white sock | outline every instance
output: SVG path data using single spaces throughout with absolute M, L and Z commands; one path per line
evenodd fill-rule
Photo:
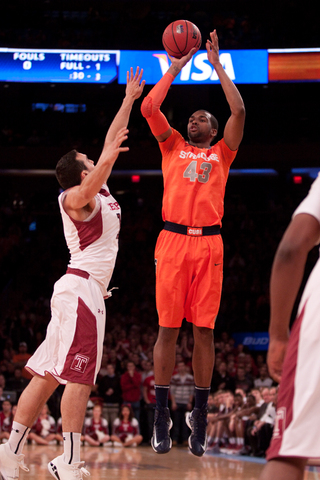
M 64 446 L 64 462 L 68 464 L 70 464 L 80 462 L 80 445 L 81 433 L 67 432 L 63 432 Z
M 12 428 L 8 442 L 10 448 L 12 452 L 19 455 L 21 453 L 28 435 L 30 431 L 30 428 L 23 425 L 17 422 L 13 421 L 12 426 Z

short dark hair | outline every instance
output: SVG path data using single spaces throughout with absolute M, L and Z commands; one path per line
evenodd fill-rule
M 86 169 L 84 162 L 76 159 L 77 151 L 74 149 L 61 157 L 56 166 L 56 177 L 61 187 L 65 190 L 80 184 L 81 182 L 81 172 Z
M 212 128 L 216 129 L 218 132 L 218 128 L 219 126 L 218 121 L 214 115 L 213 115 L 209 112 L 205 110 L 204 111 L 209 114 L 210 118 L 210 120 Z

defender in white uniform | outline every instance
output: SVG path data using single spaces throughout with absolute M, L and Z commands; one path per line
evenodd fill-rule
M 118 237 L 120 226 L 120 206 L 111 195 L 106 184 L 119 153 L 127 151 L 129 147 L 121 147 L 123 141 L 127 139 L 127 126 L 134 101 L 141 96 L 145 82 L 141 80 L 142 74 L 138 67 L 134 75 L 132 68 L 127 75 L 127 84 L 125 98 L 107 133 L 103 150 L 96 165 L 84 155 L 74 150 L 61 158 L 56 167 L 56 175 L 61 186 L 65 191 L 58 197 L 63 222 L 65 238 L 70 251 L 70 262 L 66 273 L 55 285 L 51 303 L 52 317 L 48 326 L 46 338 L 28 362 L 27 368 L 35 375 L 20 397 L 8 444 L 0 445 L 0 470 L 3 480 L 16 480 L 19 476 L 19 468 L 26 470 L 22 449 L 30 429 L 37 418 L 43 406 L 60 383 L 65 384 L 61 405 L 62 426 L 64 442 L 64 454 L 57 457 L 48 464 L 49 473 L 58 480 L 77 480 L 90 473 L 83 467 L 84 462 L 80 462 L 80 439 L 88 398 L 101 363 L 105 324 L 105 307 L 104 300 L 115 263 L 118 247 Z
M 309 277 L 300 302 L 298 312 L 289 338 L 289 323 L 294 304 L 303 276 L 307 255 L 312 248 L 320 243 L 320 175 L 311 187 L 308 195 L 294 212 L 293 218 L 283 237 L 276 254 L 271 274 L 271 302 L 270 341 L 268 356 L 268 363 L 270 374 L 280 385 L 278 396 L 276 421 L 272 440 L 267 455 L 268 462 L 261 475 L 260 480 L 274 479 L 289 480 L 299 480 L 304 478 L 304 469 L 309 459 L 319 459 L 320 455 L 319 417 L 320 375 L 319 348 L 320 344 L 320 260 L 318 260 Z
M 107 290 L 115 264 L 118 247 L 118 239 L 120 227 L 120 206 L 111 195 L 106 185 L 103 185 L 100 191 L 95 197 L 95 206 L 91 214 L 83 221 L 73 219 L 66 211 L 64 207 L 64 202 L 68 194 L 68 190 L 59 195 L 59 203 L 63 222 L 65 238 L 70 251 L 70 260 L 67 272 L 54 286 L 54 291 L 51 301 L 51 309 L 52 315 L 45 340 L 27 363 L 26 368 L 33 373 L 44 376 L 46 372 L 50 373 L 62 384 L 69 382 L 93 385 L 101 365 L 102 351 L 105 329 L 105 311 L 104 298 L 108 295 Z

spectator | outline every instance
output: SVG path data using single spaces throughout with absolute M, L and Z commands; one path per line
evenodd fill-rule
M 271 439 L 276 416 L 277 388 L 273 386 L 270 390 L 270 401 L 267 405 L 264 413 L 261 418 L 256 420 L 253 426 L 250 431 L 250 436 L 249 436 L 251 447 L 252 454 L 255 456 L 264 457 L 266 451 L 269 446 Z
M 123 359 L 128 358 L 130 343 L 129 339 L 127 339 L 127 335 L 125 329 L 120 330 L 115 350 L 118 357 L 118 358 Z
M 216 415 L 211 415 L 210 418 L 211 429 L 209 424 L 208 430 L 210 439 L 209 447 L 218 451 L 220 447 L 225 447 L 229 445 L 229 441 L 230 435 L 229 426 L 230 416 L 235 410 L 234 394 L 230 391 L 219 391 L 218 394 L 220 398 L 220 402 L 219 411 Z
M 273 381 L 268 375 L 268 370 L 266 365 L 262 365 L 259 370 L 259 377 L 254 380 L 254 384 L 255 388 L 267 387 L 271 387 L 273 385 Z
M 130 404 L 133 410 L 135 417 L 139 424 L 140 418 L 140 411 L 141 389 L 141 374 L 137 371 L 134 362 L 128 361 L 126 367 L 127 371 L 121 375 L 120 380 L 122 393 L 122 397 L 123 401 Z
M 211 391 L 216 392 L 214 391 L 221 390 L 229 390 L 234 391 L 235 389 L 235 382 L 233 378 L 228 374 L 227 370 L 227 366 L 226 362 L 222 361 L 219 366 L 214 372 L 212 378 L 211 387 Z
M 6 397 L 3 391 L 3 389 L 4 388 L 0 387 L 0 402 L 4 402 L 2 401 L 6 400 Z
M 13 376 L 8 378 L 7 383 L 7 390 L 10 391 L 15 391 L 16 393 L 16 399 L 17 401 L 22 392 L 26 386 L 29 382 L 27 378 L 23 376 L 23 373 L 20 367 L 15 367 Z
M 33 441 L 39 445 L 48 445 L 56 439 L 56 423 L 54 419 L 50 414 L 47 404 L 45 404 L 38 418 L 32 427 L 28 436 L 28 440 Z
M 236 390 L 238 388 L 242 389 L 245 393 L 248 393 L 249 391 L 253 386 L 252 382 L 246 376 L 245 368 L 241 366 L 238 366 L 237 371 L 237 373 L 235 379 L 235 386 Z
M 22 376 L 25 378 L 30 379 L 32 378 L 32 375 L 26 370 L 24 368 L 28 360 L 31 356 L 31 354 L 27 352 L 28 347 L 26 342 L 20 342 L 19 345 L 18 353 L 14 354 L 12 358 L 12 363 L 15 369 L 16 368 L 20 368 L 22 372 Z
M 117 357 L 117 353 L 114 348 L 109 351 L 109 356 L 108 363 L 111 363 L 114 367 L 116 375 L 117 374 L 121 374 L 123 370 L 122 369 L 121 362 L 119 358 Z
M 247 396 L 246 401 L 243 405 L 239 410 L 235 412 L 234 416 L 234 420 L 236 437 L 236 450 L 240 450 L 241 454 L 247 453 L 246 446 L 246 431 L 248 423 L 253 415 L 255 415 L 260 408 L 256 405 L 256 397 L 251 393 Z
M 140 434 L 139 423 L 137 419 L 134 416 L 133 410 L 130 404 L 123 404 L 120 410 L 119 417 L 115 421 L 113 425 L 113 433 L 111 436 L 111 441 L 113 441 L 115 446 L 132 447 L 138 446 L 142 442 L 143 438 Z
M 230 418 L 228 427 L 230 436 L 229 443 L 230 448 L 234 450 L 239 450 L 243 447 L 244 441 L 244 433 L 243 426 L 242 413 L 244 409 L 244 405 L 243 398 L 241 394 L 235 394 L 234 399 L 234 411 L 230 414 Z
M 254 425 L 255 421 L 260 419 L 264 414 L 268 404 L 271 398 L 270 395 L 269 388 L 265 388 L 261 391 L 255 388 L 251 390 L 251 394 L 255 399 L 255 407 L 247 412 L 248 417 L 245 423 L 244 430 L 244 444 L 243 448 L 240 452 L 241 455 L 249 455 L 251 452 L 251 444 L 250 440 L 251 436 L 251 431 Z
M 108 432 L 108 421 L 102 417 L 102 406 L 99 404 L 95 404 L 93 408 L 93 415 L 89 418 L 85 418 L 83 430 L 83 435 L 81 440 L 86 442 L 92 446 L 102 446 L 110 441 L 110 436 Z
M 107 369 L 109 362 L 109 357 L 107 352 L 105 352 L 105 346 L 104 348 L 104 352 L 102 356 L 101 366 L 99 371 L 98 373 L 97 380 L 98 384 L 99 382 L 107 373 L 108 369 Z
M 255 397 L 256 403 L 256 407 L 260 407 L 264 402 L 263 398 L 262 397 L 262 390 L 255 388 L 253 388 L 250 393 Z
M 186 445 L 188 444 L 187 439 L 189 435 L 189 431 L 185 421 L 185 416 L 186 412 L 190 412 L 192 410 L 192 406 L 194 393 L 194 380 L 192 375 L 188 372 L 184 361 L 179 361 L 177 368 L 178 372 L 172 377 L 170 385 L 171 405 L 172 416 L 173 422 L 172 443 L 173 446 L 179 443 Z
M 6 419 L 11 417 L 12 405 L 10 401 L 5 399 L 2 403 L 2 408 L 0 412 L 0 433 L 3 429 L 3 425 Z
M 115 373 L 115 369 L 113 364 L 108 363 L 106 370 L 106 375 L 102 377 L 98 383 L 98 391 L 100 396 L 103 400 L 103 415 L 106 419 L 108 423 L 109 427 L 109 432 L 111 435 L 111 431 L 114 420 L 116 419 L 118 415 L 119 409 L 122 399 L 121 395 L 122 391 L 121 390 L 120 379 L 119 375 Z
M 6 380 L 4 375 L 2 374 L 0 374 L 0 387 L 4 390 L 6 390 Z
M 0 444 L 2 440 L 2 443 L 6 442 L 9 438 L 12 427 L 12 424 L 17 407 L 18 406 L 14 405 L 11 407 L 11 403 L 7 401 L 3 403 L 8 403 L 10 404 L 10 414 L 6 416 L 3 420 L 4 421 L 0 420 L 1 425 L 0 426 Z M 4 409 L 9 408 L 8 406 L 4 408 L 2 406 L 2 410 L 4 413 Z M 1 415 L 2 412 L 0 414 Z

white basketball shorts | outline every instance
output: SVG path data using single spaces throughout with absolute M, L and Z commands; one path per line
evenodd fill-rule
M 44 376 L 47 372 L 51 374 L 62 384 L 69 382 L 91 385 L 95 384 L 97 374 L 100 368 L 105 330 L 105 306 L 103 297 L 98 283 L 85 272 L 78 272 L 86 275 L 66 274 L 56 282 L 51 302 L 51 319 L 48 325 L 45 339 L 27 363 L 26 368 L 33 374 Z
M 319 356 L 320 334 L 320 295 L 317 288 L 310 295 L 308 290 L 301 302 L 301 308 L 293 326 L 283 367 L 283 372 L 278 394 L 277 415 L 272 440 L 267 453 L 267 460 L 284 457 L 320 458 L 320 437 L 319 433 L 320 427 L 319 405 L 320 391 L 320 365 Z

